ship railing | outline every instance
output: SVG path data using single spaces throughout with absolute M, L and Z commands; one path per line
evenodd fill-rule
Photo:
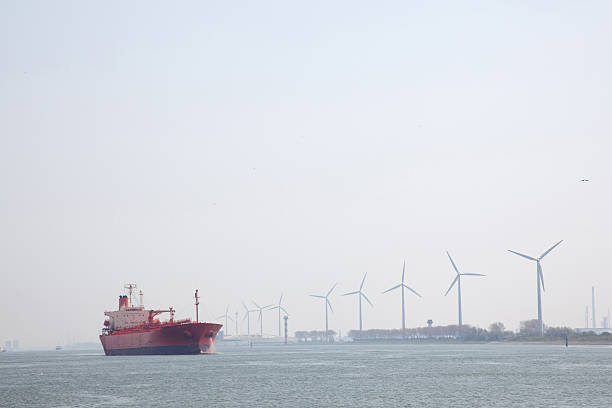
M 119 331 L 124 333 L 127 332 L 135 331 L 135 332 L 143 330 L 163 327 L 168 325 L 187 324 L 193 322 L 189 318 L 185 319 L 177 320 L 171 322 L 169 321 L 160 322 L 158 319 L 152 322 L 133 326 L 120 328 L 121 329 L 115 329 L 115 331 Z M 113 331 L 106 329 L 109 333 Z
M 180 324 L 191 323 L 191 319 L 183 319 L 181 320 L 176 320 L 172 323 L 176 324 Z

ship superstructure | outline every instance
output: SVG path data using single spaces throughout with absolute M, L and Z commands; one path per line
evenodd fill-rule
M 140 292 L 140 305 L 132 305 L 133 290 L 137 288 L 135 284 L 125 284 L 129 294 L 119 296 L 118 310 L 105 312 L 106 318 L 100 339 L 106 355 L 175 354 L 190 354 L 213 353 L 215 338 L 222 325 L 214 323 L 198 322 L 198 313 L 199 298 L 197 289 L 195 293 L 196 320 L 187 319 L 175 320 L 174 316 L 175 312 L 171 307 L 165 310 L 145 309 L 142 299 L 142 292 Z M 157 316 L 164 313 L 170 313 L 170 318 L 166 321 L 159 320 Z

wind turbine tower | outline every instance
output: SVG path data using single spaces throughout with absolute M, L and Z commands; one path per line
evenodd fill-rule
M 462 324 L 462 313 L 461 290 L 461 276 L 487 276 L 482 274 L 468 273 L 460 273 L 458 269 L 450 255 L 447 250 L 447 255 L 456 273 L 455 279 L 452 282 L 449 288 L 445 294 L 445 297 L 449 293 L 455 284 L 457 282 L 458 292 L 458 323 L 461 328 Z
M 561 240 L 554 245 L 537 258 L 526 255 L 510 250 L 508 251 L 510 252 L 527 259 L 536 262 L 537 266 L 537 290 L 538 312 L 538 323 L 539 327 L 540 335 L 544 335 L 542 316 L 541 296 L 541 292 L 540 285 L 544 291 L 543 274 L 541 264 L 541 260 L 564 240 Z
M 224 335 L 224 337 L 229 335 L 229 331 L 228 320 L 233 320 L 229 314 L 229 305 L 227 305 L 225 314 L 217 317 L 215 318 L 218 319 L 225 318 Z
M 252 310 L 248 309 L 248 308 L 244 302 L 242 302 L 242 304 L 245 310 L 245 315 L 242 320 L 243 322 L 246 318 L 247 322 L 247 336 L 250 336 L 250 314 L 254 312 L 257 312 L 257 310 Z
M 595 309 L 595 295 L 594 286 L 592 286 L 592 316 L 593 328 L 597 328 L 596 318 Z
M 405 330 L 405 302 L 404 289 L 407 289 L 416 295 L 416 296 L 420 297 L 422 296 L 413 289 L 404 284 L 405 270 L 405 260 L 403 264 L 402 274 L 402 278 L 401 283 L 383 292 L 383 294 L 389 292 L 398 288 L 401 288 L 402 306 L 402 334 Z
M 282 306 L 282 302 L 283 294 L 281 294 L 279 301 L 277 305 L 269 308 L 266 310 L 271 310 L 278 309 L 278 336 L 281 337 L 281 311 L 285 313 L 288 317 L 289 313 Z
M 346 293 L 342 296 L 353 295 L 357 294 L 359 298 L 359 327 L 360 335 L 361 337 L 362 329 L 362 296 L 373 308 L 373 305 L 362 290 L 365 280 L 367 273 L 365 273 L 360 286 L 359 290 L 347 293 Z
M 332 286 L 332 287 L 327 293 L 325 296 L 321 295 L 310 295 L 311 297 L 320 298 L 325 300 L 325 331 L 326 341 L 329 342 L 328 316 L 328 310 L 331 310 L 333 314 L 333 309 L 329 300 L 329 297 L 337 285 L 337 283 Z
M 585 306 L 585 328 L 588 328 L 589 324 L 589 317 L 588 306 Z
M 260 307 L 256 302 L 252 301 L 252 302 L 257 308 L 259 312 L 260 330 L 260 337 L 263 338 L 263 311 L 273 305 L 269 305 L 262 307 Z

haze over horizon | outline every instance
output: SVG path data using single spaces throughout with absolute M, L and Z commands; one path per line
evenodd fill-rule
M 363 305 L 363 328 L 401 328 L 400 292 L 381 293 L 401 280 L 402 263 L 406 260 L 406 282 L 424 297 L 406 296 L 406 327 L 457 323 L 457 290 L 443 296 L 456 275 L 444 251 L 448 250 L 461 271 L 488 276 L 462 280 L 463 322 L 485 328 L 499 320 L 511 330 L 537 315 L 535 264 L 506 251 L 510 249 L 536 257 L 562 238 L 563 242 L 541 262 L 544 274 L 543 319 L 546 325 L 581 327 L 595 285 L 599 321 L 612 305 L 611 189 L 612 27 L 610 2 L 437 2 L 331 3 L 243 2 L 228 4 L 141 2 L 4 1 L 0 5 L 0 124 L 0 186 L 0 306 L 3 311 L 0 341 L 19 339 L 22 347 L 45 347 L 73 341 L 97 341 L 106 310 L 115 309 L 125 282 L 135 282 L 144 293 L 145 305 L 157 308 L 175 307 L 178 317 L 194 317 L 193 289 L 201 293 L 200 317 L 207 321 L 224 313 L 227 304 L 243 316 L 241 301 L 271 304 L 283 293 L 291 330 L 324 330 L 324 303 L 307 295 L 326 293 L 337 281 L 329 327 L 344 334 L 359 327 L 357 297 L 340 295 L 357 289 L 365 272 L 369 273 L 363 289 L 375 306 Z M 264 314 L 264 332 L 275 333 L 276 313 Z

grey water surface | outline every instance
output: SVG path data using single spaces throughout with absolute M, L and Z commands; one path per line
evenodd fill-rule
M 235 345 L 218 345 L 216 355 L 174 356 L 132 356 L 108 357 L 99 352 L 63 351 L 0 353 L 0 407 L 198 407 L 211 406 L 302 407 L 353 406 L 376 407 L 412 406 L 425 407 L 612 407 L 612 347 L 600 346 L 516 345 L 423 345 L 407 344 L 293 345 L 256 345 L 252 348 Z

